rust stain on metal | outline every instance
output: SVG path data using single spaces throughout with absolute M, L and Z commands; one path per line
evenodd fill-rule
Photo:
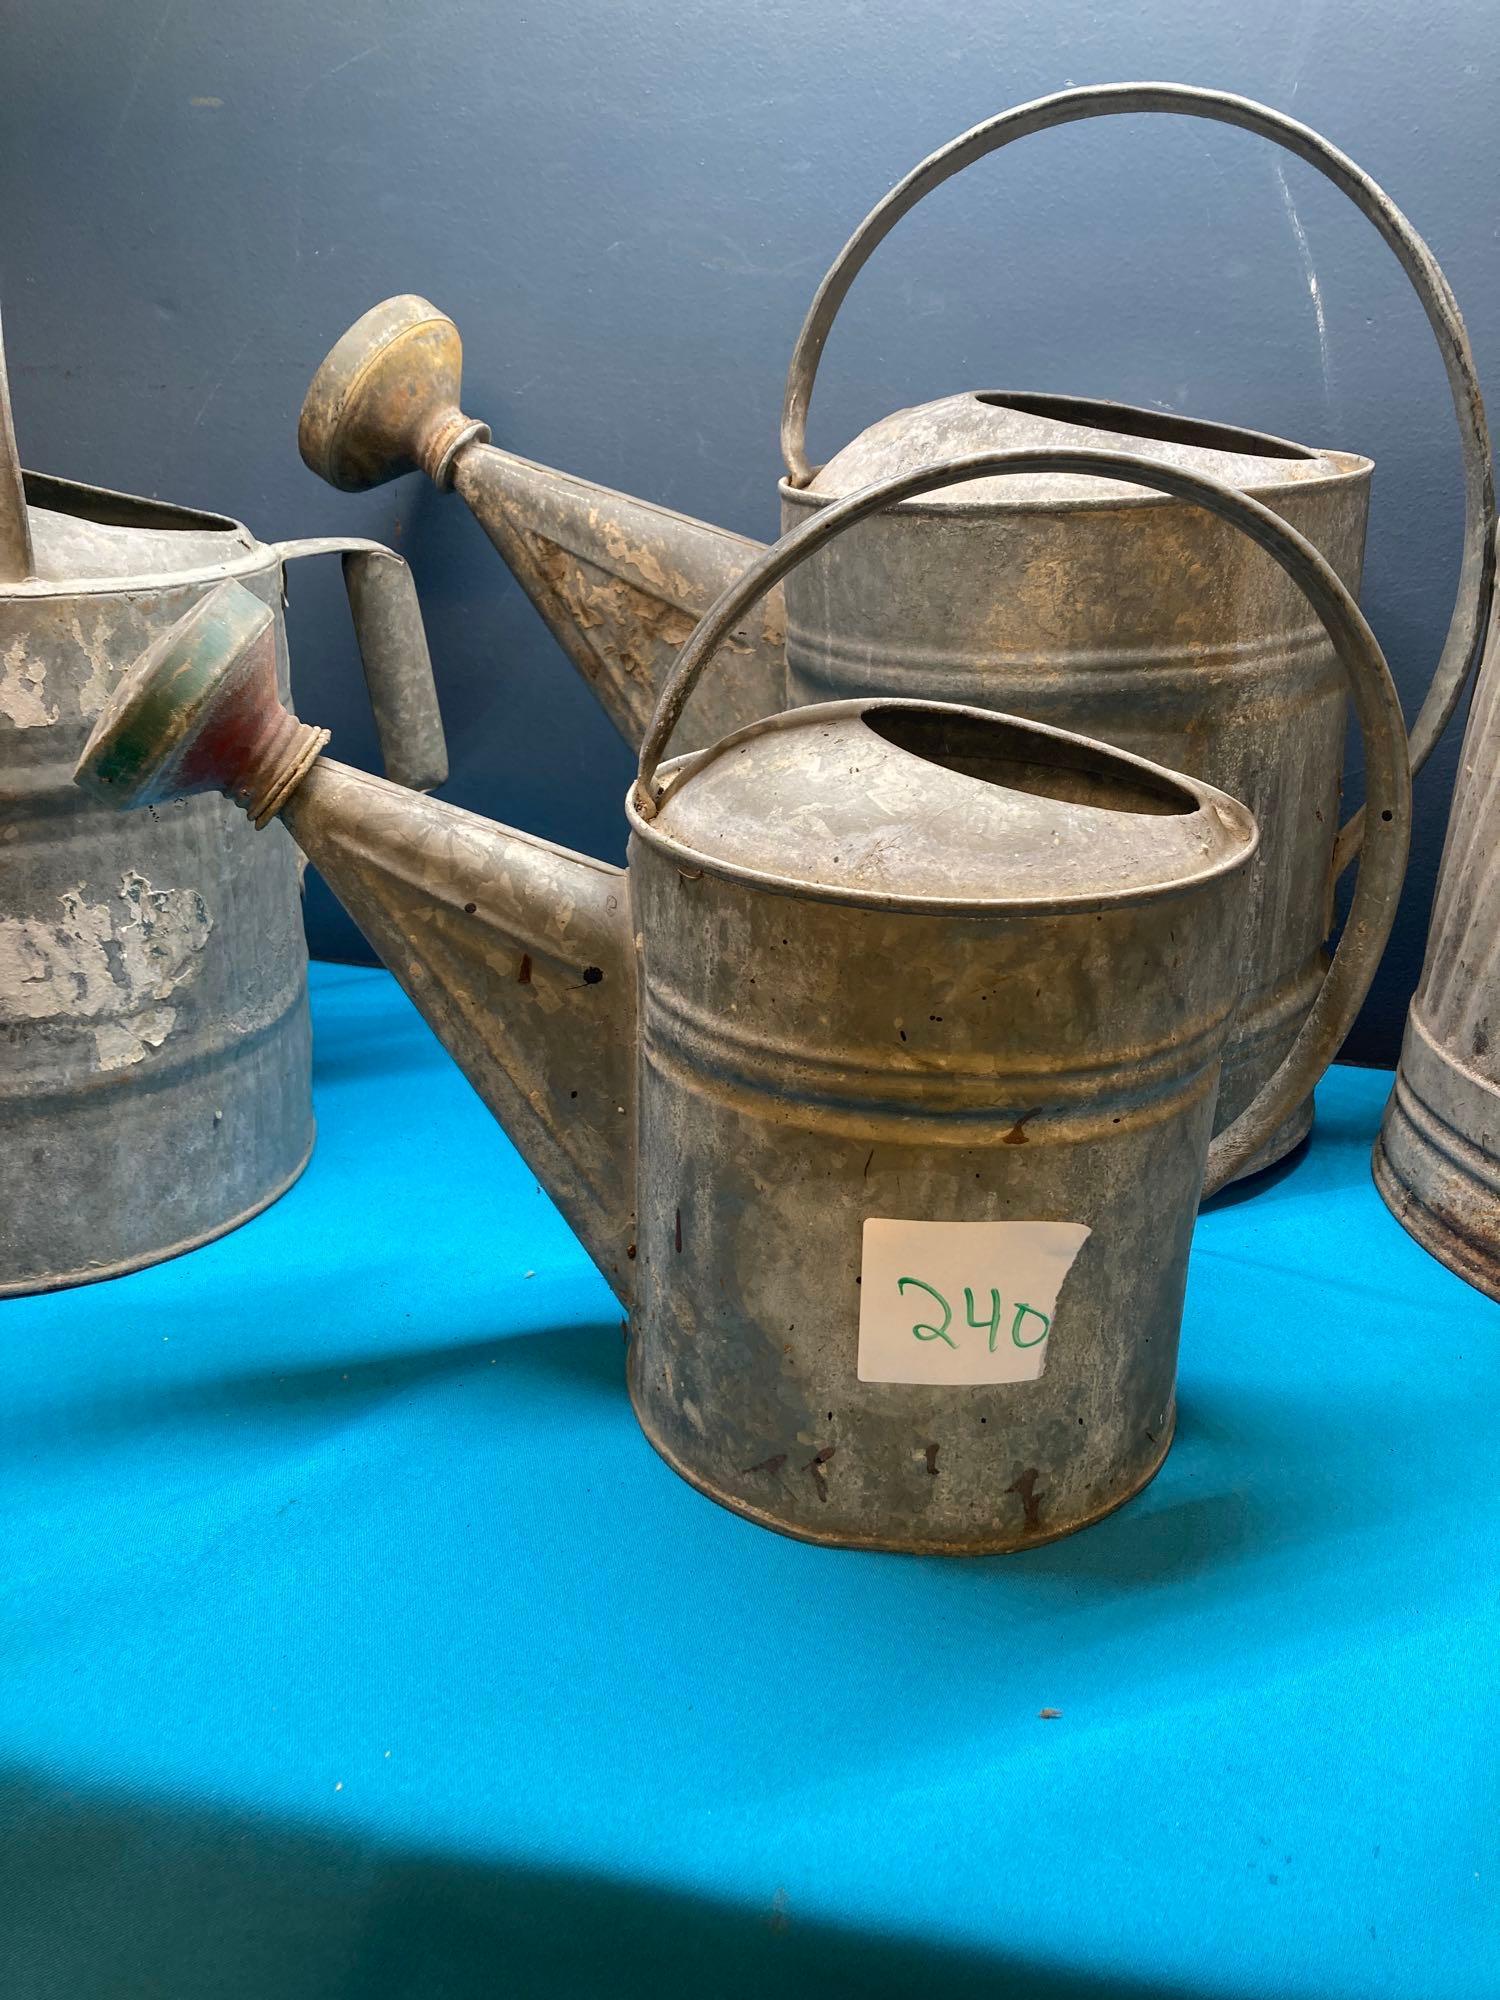
M 533 531 L 526 536 L 539 574 L 556 595 L 560 607 L 578 631 L 588 636 L 602 673 L 622 673 L 647 690 L 653 689 L 662 654 L 674 655 L 690 635 L 696 619 L 669 602 L 637 589 L 619 577 L 602 574 Z
M 1005 1490 L 1009 1494 L 1014 1494 L 1021 1499 L 1026 1529 L 1033 1530 L 1041 1526 L 1040 1495 L 1037 1490 L 1037 1483 L 1040 1476 L 1037 1467 L 1030 1467 L 1023 1471 Z
M 817 1452 L 804 1468 L 812 1477 L 819 1501 L 826 1505 L 828 1498 L 827 1476 L 824 1468 L 837 1452 L 837 1446 L 824 1446 Z
M 465 446 L 488 438 L 488 427 L 466 418 L 457 405 L 463 351 L 455 327 L 423 300 L 403 296 L 386 302 L 366 316 L 331 351 L 307 392 L 299 420 L 298 447 L 311 470 L 345 491 L 363 490 L 419 466 L 443 489 L 452 484 L 455 462 Z

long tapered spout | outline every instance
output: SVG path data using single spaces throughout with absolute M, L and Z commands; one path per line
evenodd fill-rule
M 624 1303 L 632 1298 L 634 1249 L 635 968 L 626 876 L 616 869 L 328 760 L 321 753 L 328 733 L 294 719 L 277 694 L 274 625 L 270 611 L 241 585 L 227 581 L 153 644 L 119 686 L 90 737 L 75 775 L 94 794 L 121 807 L 158 804 L 196 792 L 221 790 L 261 825 L 278 816 L 342 902 L 505 1129 Z
M 763 551 L 762 543 L 509 453 L 491 444 L 489 426 L 465 416 L 460 405 L 462 346 L 455 324 L 422 297 L 404 295 L 385 301 L 358 319 L 330 351 L 309 388 L 299 423 L 299 448 L 310 469 L 343 490 L 362 490 L 417 468 L 464 499 L 574 665 L 592 687 L 626 742 L 637 748 L 677 653 L 699 618 Z M 785 615 L 779 587 L 728 640 L 736 671 L 702 690 L 686 713 L 680 747 L 698 748 L 783 706 L 785 697 Z
M 23 582 L 35 572 L 29 517 L 10 403 L 3 337 L 0 330 L 0 582 Z

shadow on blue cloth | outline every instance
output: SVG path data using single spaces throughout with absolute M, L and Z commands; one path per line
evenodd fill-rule
M 67 1434 L 80 1440 L 155 1431 L 169 1421 L 181 1440 L 192 1426 L 229 1427 L 244 1424 L 261 1430 L 281 1412 L 289 1418 L 321 1420 L 331 1412 L 357 1416 L 412 1391 L 472 1375 L 474 1387 L 491 1396 L 515 1395 L 525 1381 L 554 1378 L 571 1394 L 624 1399 L 621 1328 L 594 1324 L 552 1327 L 526 1334 L 494 1334 L 457 1343 L 371 1353 L 368 1349 L 305 1366 L 251 1368 L 97 1398 L 84 1410 L 66 1412 Z M 40 1431 L 46 1419 L 38 1418 L 32 1428 Z
M 350 1085 L 374 1083 L 389 1095 L 393 1082 L 431 1071 L 446 1076 L 453 1068 L 452 1060 L 432 1031 L 401 1006 L 377 1004 L 385 996 L 371 986 L 371 972 L 364 966 L 319 964 L 314 975 L 319 1007 L 339 1010 L 339 1033 L 316 1035 L 313 1046 L 312 1076 L 315 1099 L 321 1103 L 324 1091 Z
M 1202 1207 L 1207 1212 L 1236 1206 L 1250 1199 L 1260 1200 L 1292 1174 L 1307 1155 L 1312 1141 L 1309 1135 L 1280 1160 L 1261 1172 L 1230 1184 L 1204 1200 Z
M 762 1910 L 592 1876 L 407 1853 L 369 1839 L 334 1839 L 252 1814 L 217 1813 L 87 1794 L 13 1772 L 0 1780 L 0 1990 L 15 2000 L 325 2000 L 497 2000 L 497 1996 L 608 1996 L 608 2000 L 770 2000 L 770 1996 L 1016 1996 L 1045 2000 L 1195 2000 L 1186 1987 L 1028 1965 L 1000 1954 L 920 1944 L 900 1937 L 898 1909 L 886 1937 L 806 1920 L 780 1895 Z
M 904 1618 L 911 1592 L 942 1599 L 978 1588 L 1015 1612 L 1029 1599 L 1093 1597 L 1118 1600 L 1221 1575 L 1230 1566 L 1283 1555 L 1293 1546 L 1334 1548 L 1347 1523 L 1346 1496 L 1326 1473 L 1352 1452 L 1396 1453 L 1402 1440 L 1400 1414 L 1382 1399 L 1338 1410 L 1299 1395 L 1294 1380 L 1274 1397 L 1242 1383 L 1230 1393 L 1207 1381 L 1185 1387 L 1169 1474 L 1090 1531 L 1007 1558 L 893 1558 L 909 1580 L 896 1594 Z M 167 1425 L 179 1451 L 206 1447 L 238 1431 L 263 1441 L 281 1425 L 289 1433 L 361 1421 L 419 1391 L 450 1392 L 464 1398 L 481 1429 L 487 1404 L 502 1427 L 535 1395 L 559 1393 L 632 1423 L 625 1389 L 622 1323 L 592 1322 L 479 1335 L 452 1342 L 325 1354 L 309 1365 L 271 1365 L 119 1387 L 79 1408 L 32 1412 L 27 1427 L 34 1444 L 86 1454 L 106 1442 L 150 1441 Z M 1364 1492 L 1359 1503 L 1363 1526 L 1402 1500 L 1398 1486 Z M 647 1477 L 674 1496 L 681 1492 L 674 1474 L 658 1463 Z M 1274 1483 L 1249 1478 L 1250 1468 L 1272 1462 L 1282 1469 Z M 694 1511 L 713 1503 L 683 1494 Z M 1151 1616 L 1162 1617 L 1168 1606 L 1157 1596 Z M 870 1556 L 841 1559 L 868 1567 Z
M 1323 1189 L 1362 1187 L 1369 1178 L 1370 1129 L 1364 1101 L 1324 1091 L 1318 1099 L 1314 1132 L 1317 1138 L 1316 1166 L 1319 1186 Z M 1204 1213 L 1230 1209 L 1251 1200 L 1262 1206 L 1277 1201 L 1279 1188 L 1309 1162 L 1314 1137 L 1311 1133 L 1284 1158 L 1262 1172 L 1233 1183 L 1203 1202 Z M 1287 1193 L 1306 1192 L 1307 1173 L 1300 1175 L 1301 1189 L 1295 1186 Z

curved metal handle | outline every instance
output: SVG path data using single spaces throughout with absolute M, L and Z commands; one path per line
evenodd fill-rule
M 835 317 L 858 272 L 899 220 L 927 194 L 972 163 L 1029 134 L 1086 119 L 1133 113 L 1179 114 L 1236 126 L 1264 137 L 1307 162 L 1341 190 L 1379 231 L 1406 273 L 1433 329 L 1446 370 L 1462 444 L 1465 496 L 1463 553 L 1457 594 L 1442 652 L 1409 739 L 1412 772 L 1419 771 L 1450 720 L 1483 647 L 1494 588 L 1496 504 L 1487 425 L 1468 337 L 1453 293 L 1427 245 L 1384 191 L 1358 165 L 1310 128 L 1253 100 L 1222 92 L 1175 84 L 1134 82 L 1072 89 L 1035 100 L 983 122 L 928 156 L 876 205 L 845 245 L 819 287 L 797 340 L 788 371 L 782 422 L 782 444 L 791 483 L 805 487 L 815 475 L 805 456 L 806 419 L 816 371 Z M 1341 831 L 1335 853 L 1336 873 L 1352 858 L 1362 836 L 1362 815 L 1357 814 Z
M 1051 450 L 979 452 L 880 482 L 826 508 L 772 546 L 707 612 L 680 653 L 642 747 L 633 803 L 643 819 L 654 819 L 664 796 L 654 781 L 670 736 L 699 677 L 716 651 L 757 600 L 798 565 L 857 522 L 902 500 L 980 477 L 1046 472 L 1101 476 L 1148 487 L 1201 506 L 1246 534 L 1273 557 L 1309 600 L 1326 630 L 1348 678 L 1365 752 L 1371 836 L 1363 853 L 1348 918 L 1317 998 L 1290 1052 L 1243 1113 L 1211 1142 L 1203 1193 L 1216 1192 L 1249 1162 L 1316 1082 L 1337 1053 L 1367 992 L 1392 926 L 1405 868 L 1411 816 L 1411 783 L 1401 705 L 1381 650 L 1349 592 L 1315 546 L 1262 503 L 1209 478 L 1123 453 Z
M 448 777 L 446 741 L 420 606 L 410 568 L 402 557 L 380 543 L 359 538 L 303 538 L 275 544 L 275 553 L 283 561 L 338 552 L 376 727 L 384 773 L 393 782 L 415 791 L 429 791 Z
M 16 442 L 10 401 L 2 330 L 0 330 L 0 583 L 24 582 L 34 574 L 34 556 L 23 474 Z

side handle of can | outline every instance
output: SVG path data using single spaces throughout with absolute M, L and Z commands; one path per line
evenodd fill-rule
M 357 538 L 306 538 L 277 544 L 274 551 L 283 562 L 332 552 L 341 555 L 344 580 L 377 732 L 384 774 L 393 782 L 415 791 L 428 791 L 443 783 L 449 772 L 446 741 L 421 610 L 410 568 L 403 558 L 381 543 Z

